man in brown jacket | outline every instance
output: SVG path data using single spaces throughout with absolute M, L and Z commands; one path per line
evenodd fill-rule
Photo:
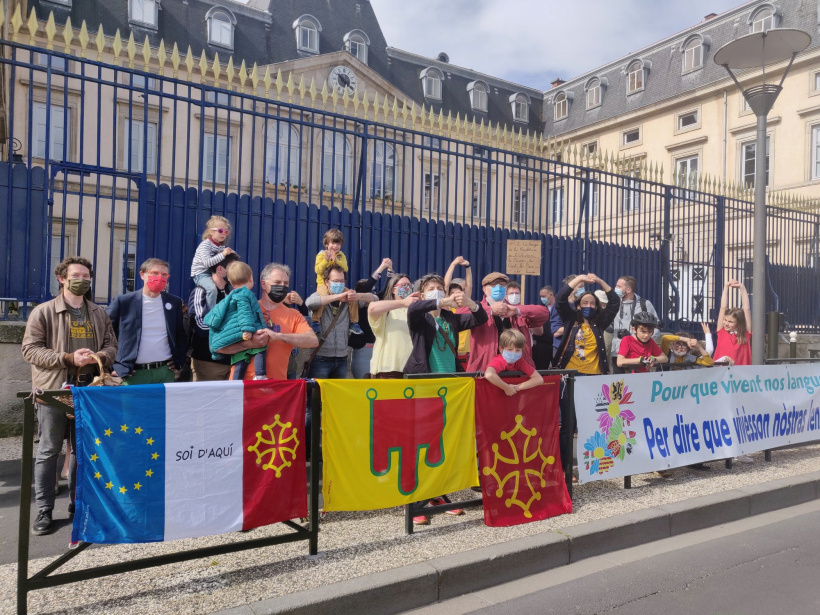
M 60 389 L 66 382 L 80 386 L 89 383 L 95 374 L 96 362 L 91 353 L 99 354 L 104 365 L 111 366 L 114 362 L 117 350 L 117 342 L 112 325 L 104 309 L 85 298 L 90 289 L 93 272 L 91 262 L 81 257 L 68 257 L 57 266 L 55 273 L 61 290 L 54 299 L 36 307 L 29 316 L 22 344 L 22 355 L 31 366 L 33 391 Z M 74 421 L 62 410 L 45 404 L 35 403 L 40 429 L 40 438 L 35 464 L 35 498 L 39 512 L 32 530 L 37 536 L 52 532 L 52 514 L 55 498 L 55 480 L 58 456 L 61 450 L 65 431 L 68 425 L 72 444 L 69 478 L 70 505 L 67 513 L 74 514 L 74 487 L 76 475 L 76 459 L 74 455 Z

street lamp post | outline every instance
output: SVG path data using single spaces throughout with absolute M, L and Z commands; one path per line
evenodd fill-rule
M 767 116 L 782 89 L 782 85 L 797 54 L 806 49 L 811 41 L 811 36 L 805 32 L 793 29 L 773 29 L 768 31 L 755 33 L 737 39 L 723 46 L 714 56 L 714 61 L 726 70 L 757 117 L 754 187 L 753 279 L 754 283 L 752 302 L 752 362 L 757 366 L 765 363 L 764 345 L 765 341 L 766 281 L 766 151 Z M 761 68 L 763 84 L 744 89 L 732 71 Z M 789 60 L 779 84 L 766 83 L 766 65 Z

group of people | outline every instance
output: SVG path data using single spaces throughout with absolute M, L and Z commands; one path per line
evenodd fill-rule
M 613 288 L 594 274 L 569 276 L 556 294 L 550 286 L 540 289 L 540 305 L 524 305 L 520 285 L 501 272 L 492 272 L 481 278 L 481 300 L 474 302 L 472 267 L 468 260 L 457 256 L 443 277 L 434 272 L 415 280 L 393 269 L 392 259 L 384 258 L 372 275 L 349 286 L 341 231 L 329 229 L 315 261 L 318 289 L 305 300 L 289 286 L 291 273 L 287 265 L 272 262 L 259 272 L 260 300 L 253 295 L 254 273 L 227 244 L 232 227 L 226 218 L 215 215 L 208 220 L 189 272 L 195 285 L 186 303 L 166 291 L 171 273 L 169 263 L 153 257 L 140 264 L 141 289 L 116 297 L 106 309 L 91 301 L 92 263 L 79 256 L 65 258 L 54 271 L 61 290 L 54 299 L 37 306 L 29 316 L 22 346 L 23 357 L 31 365 L 33 391 L 88 385 L 96 375 L 97 359 L 126 385 L 174 382 L 189 365 L 193 381 L 233 379 L 286 379 L 299 377 L 295 356 L 299 348 L 312 350 L 301 376 L 312 378 L 348 378 L 348 349 L 353 378 L 403 378 L 404 374 L 478 372 L 510 396 L 544 382 L 537 370 L 556 368 L 577 370 L 580 374 L 604 374 L 625 369 L 645 371 L 662 362 L 711 364 L 709 327 L 705 345 L 686 332 L 659 337 L 660 324 L 652 304 L 636 295 L 636 279 L 624 275 Z M 35 491 L 38 514 L 32 529 L 38 535 L 52 532 L 57 460 L 66 438 L 71 452 L 68 513 L 73 515 L 76 460 L 73 455 L 73 419 L 65 411 L 36 399 L 40 436 L 35 466 Z M 749 302 L 744 287 L 734 280 L 724 288 L 718 324 L 717 358 L 744 365 L 750 362 Z M 728 308 L 728 292 L 733 286 L 742 290 L 742 308 Z M 519 384 L 508 384 L 498 374 L 508 371 L 523 372 L 527 379 Z M 380 295 L 373 293 L 384 276 L 387 281 Z M 429 523 L 428 517 L 418 516 L 415 523 Z

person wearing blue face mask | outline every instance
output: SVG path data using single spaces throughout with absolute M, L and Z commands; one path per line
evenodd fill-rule
M 521 391 L 543 384 L 543 378 L 534 368 L 522 359 L 525 346 L 525 339 L 523 334 L 514 328 L 503 331 L 499 339 L 499 347 L 500 353 L 489 364 L 484 374 L 486 380 L 504 391 L 507 396 L 513 396 Z M 498 374 L 505 371 L 520 371 L 530 378 L 522 383 L 513 385 L 503 381 Z
M 518 305 L 512 305 L 506 300 L 509 277 L 499 272 L 493 272 L 482 278 L 482 286 L 485 296 L 480 305 L 488 315 L 487 322 L 471 330 L 471 347 L 470 356 L 466 367 L 467 371 L 485 371 L 490 362 L 497 354 L 499 336 L 506 329 L 516 329 L 524 335 L 525 341 L 523 360 L 535 368 L 532 357 L 532 345 L 530 329 L 543 326 L 549 319 L 549 310 L 542 305 Z
M 555 327 L 559 328 L 561 325 L 560 319 L 554 307 L 555 297 L 552 286 L 543 286 L 539 292 L 539 302 L 550 311 L 550 319 L 545 325 L 531 329 L 533 343 L 532 350 L 532 356 L 536 369 L 540 370 L 549 369 L 551 365 L 552 361 L 554 346 L 554 340 L 552 331 L 553 327 L 553 320 L 555 320 Z

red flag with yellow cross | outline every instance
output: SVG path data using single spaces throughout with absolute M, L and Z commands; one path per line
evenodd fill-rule
M 482 378 L 476 381 L 476 428 L 485 524 L 489 526 L 507 526 L 525 523 L 572 512 L 572 503 L 568 494 L 560 461 L 558 408 L 560 376 L 545 377 L 543 385 L 522 391 L 513 396 L 508 396 L 500 389 Z M 507 380 L 513 383 L 525 381 L 519 378 Z
M 371 510 L 402 505 L 465 489 L 478 484 L 475 452 L 474 381 L 470 377 L 427 380 L 319 380 L 322 401 L 323 489 L 325 511 Z

